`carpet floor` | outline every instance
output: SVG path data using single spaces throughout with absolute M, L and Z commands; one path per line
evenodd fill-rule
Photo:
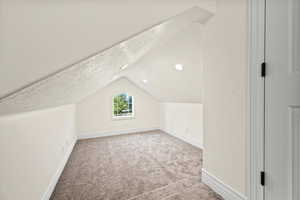
M 202 151 L 180 140 L 160 131 L 142 133 L 91 139 L 77 141 L 69 160 L 51 197 L 51 200 L 222 200 L 222 198 L 201 182 L 202 155 Z

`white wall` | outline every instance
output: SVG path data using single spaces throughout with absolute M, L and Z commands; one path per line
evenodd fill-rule
M 75 105 L 69 105 L 60 107 L 15 115 L 0 117 L 0 156 L 1 160 L 0 169 L 0 200 L 18 200 L 22 199 L 35 200 L 41 200 L 43 196 L 47 191 L 50 184 L 56 174 L 58 169 L 63 161 L 69 147 L 75 139 Z
M 196 103 L 161 103 L 161 114 L 162 116 L 161 129 L 166 132 L 185 141 L 198 147 L 203 148 L 203 108 L 202 104 Z
M 242 194 L 246 194 L 246 147 L 247 83 L 247 0 L 226 0 L 228 1 L 217 0 L 217 9 L 215 15 L 206 25 L 206 29 L 204 32 L 204 70 L 203 74 L 204 84 L 204 93 L 203 97 L 204 109 L 204 168 L 223 182 Z
M 122 78 L 115 81 L 106 87 L 102 89 L 93 95 L 89 96 L 79 103 L 77 105 L 77 121 L 78 133 L 79 137 L 86 137 L 96 135 L 103 133 L 104 134 L 114 132 L 127 131 L 141 129 L 148 129 L 159 128 L 160 122 L 160 116 L 159 105 L 158 101 L 128 80 L 127 78 Z M 130 95 L 134 96 L 135 108 L 135 115 L 133 119 L 127 119 L 117 120 L 112 118 L 112 100 L 114 95 L 126 92 Z

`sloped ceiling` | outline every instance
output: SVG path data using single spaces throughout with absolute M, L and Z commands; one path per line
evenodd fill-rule
M 182 101 L 201 101 L 201 92 L 191 96 L 185 89 L 191 85 L 200 85 L 194 89 L 201 89 L 201 79 L 190 75 L 201 74 L 201 55 L 191 56 L 180 57 L 182 53 L 190 51 L 195 53 L 195 47 L 201 45 L 201 39 L 192 40 L 192 37 L 201 38 L 201 30 L 203 26 L 213 14 L 196 6 L 176 16 L 115 45 L 58 72 L 40 80 L 9 95 L 4 96 L 0 100 L 0 115 L 22 112 L 79 102 L 82 99 L 110 83 L 121 76 L 126 76 L 154 96 L 163 101 L 171 100 Z M 181 75 L 173 70 L 172 65 L 178 61 L 187 66 Z M 141 83 L 141 78 L 148 73 L 149 85 L 146 86 Z M 179 86 L 176 94 L 175 87 L 179 80 L 188 80 L 188 82 Z M 168 83 L 158 91 L 159 85 L 163 84 L 167 81 Z M 157 74 L 163 75 L 156 79 Z M 169 47 L 175 50 L 170 52 Z M 174 75 L 169 77 L 170 72 Z M 169 78 L 173 80 L 166 80 Z
M 201 102 L 202 88 L 202 69 L 203 71 L 202 62 L 202 35 L 204 27 L 203 24 L 193 23 L 186 27 L 179 33 L 170 38 L 163 43 L 160 43 L 150 50 L 144 56 L 131 66 L 128 70 L 124 70 L 122 75 L 127 77 L 137 85 L 142 88 L 162 102 Z M 174 68 L 176 64 L 180 64 L 184 67 L 183 71 L 178 71 Z M 147 80 L 147 83 L 144 83 L 143 80 Z
M 194 6 L 197 6 L 213 12 L 215 8 L 215 0 L 41 0 L 0 0 L 0 79 L 0 97 L 5 95 L 74 63 L 93 54 L 129 38 L 136 34 L 146 29 L 180 13 Z

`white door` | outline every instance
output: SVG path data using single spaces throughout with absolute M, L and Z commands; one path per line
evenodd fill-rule
M 266 0 L 266 36 L 265 57 L 267 65 L 267 74 L 265 80 L 265 167 L 266 175 L 265 200 L 300 200 L 300 100 L 300 0 Z

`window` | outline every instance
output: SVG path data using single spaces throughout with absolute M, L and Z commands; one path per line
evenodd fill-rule
M 131 96 L 126 93 L 124 93 L 114 96 L 113 101 L 113 118 L 129 118 L 134 116 L 134 105 L 133 96 Z

